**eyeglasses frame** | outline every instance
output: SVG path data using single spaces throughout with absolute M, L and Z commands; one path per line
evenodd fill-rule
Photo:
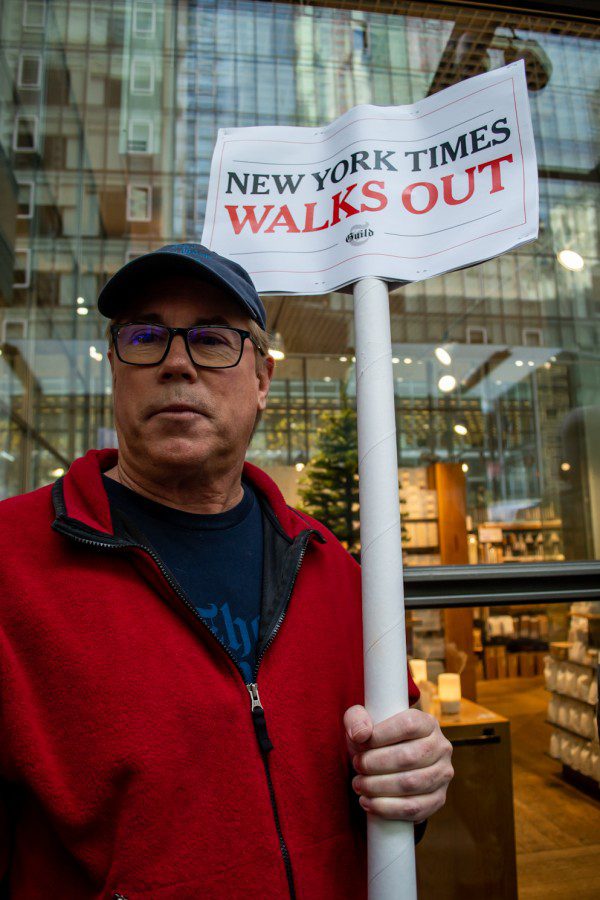
M 112 340 L 118 359 L 124 364 L 142 367 L 151 367 L 160 365 L 167 357 L 174 337 L 180 334 L 183 338 L 185 347 L 192 364 L 198 368 L 221 369 L 236 367 L 240 362 L 243 354 L 245 340 L 249 339 L 254 345 L 262 356 L 266 355 L 249 331 L 228 325 L 198 325 L 177 328 L 164 325 L 156 322 L 133 321 L 109 326 Z M 240 353 L 236 362 L 226 366 L 209 366 L 196 363 L 192 356 L 188 341 L 189 331 L 205 327 L 213 329 L 226 329 L 238 333 L 241 337 Z M 131 325 L 144 325 L 154 327 L 160 327 L 169 331 L 169 336 L 163 356 L 157 362 L 147 363 L 132 362 L 123 359 L 119 351 L 118 340 L 118 333 L 120 329 Z

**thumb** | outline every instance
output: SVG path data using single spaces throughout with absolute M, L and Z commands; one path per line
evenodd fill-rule
M 365 749 L 364 744 L 371 738 L 373 731 L 373 724 L 371 718 L 364 706 L 356 705 L 346 710 L 343 720 L 349 752 L 353 755 Z

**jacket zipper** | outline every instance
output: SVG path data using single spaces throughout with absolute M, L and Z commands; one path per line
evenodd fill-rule
M 276 827 L 280 843 L 280 847 L 285 866 L 291 900 L 295 900 L 296 896 L 291 863 L 289 852 L 283 836 L 270 770 L 268 754 L 273 748 L 267 729 L 264 711 L 258 692 L 258 683 L 246 684 L 251 700 L 251 711 L 257 738 L 261 750 Z M 256 662 L 254 674 L 256 680 L 261 661 L 266 651 L 273 641 L 283 621 L 298 573 L 304 557 L 312 530 L 307 533 L 303 543 L 289 591 L 281 614 L 272 632 L 264 646 Z
M 295 900 L 296 895 L 289 851 L 283 837 L 267 754 L 274 748 L 268 734 L 264 712 L 258 693 L 258 686 L 256 682 L 248 684 L 243 681 L 251 697 L 251 711 L 255 732 L 263 761 L 273 814 L 285 868 L 291 900 Z M 243 674 L 230 650 L 208 626 L 171 577 L 159 558 L 152 549 L 133 542 L 121 543 L 110 543 L 84 537 L 77 533 L 76 529 L 64 526 L 60 523 L 56 523 L 57 529 L 80 543 L 105 549 L 125 550 L 138 549 L 148 553 L 155 562 L 169 585 L 189 610 L 193 613 L 232 660 L 243 680 Z M 282 611 L 255 664 L 254 678 L 257 678 L 258 670 L 266 651 L 273 641 L 285 617 L 291 596 L 308 544 L 311 534 L 318 534 L 314 528 L 306 532 L 287 597 Z

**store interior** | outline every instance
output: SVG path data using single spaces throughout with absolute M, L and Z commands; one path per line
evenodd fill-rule
M 438 718 L 443 730 L 454 746 L 453 761 L 456 775 L 444 810 L 430 822 L 427 842 L 417 852 L 420 885 L 424 896 L 449 897 L 591 898 L 600 895 L 600 747 L 598 741 L 598 665 L 600 649 L 600 601 L 581 601 L 452 609 L 412 609 L 407 616 L 407 637 L 413 674 L 421 688 L 421 706 Z M 476 680 L 465 678 L 468 654 L 447 637 L 457 633 L 456 618 L 472 617 L 472 651 Z

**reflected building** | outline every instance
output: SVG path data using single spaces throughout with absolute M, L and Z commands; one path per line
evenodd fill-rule
M 128 259 L 171 241 L 201 239 L 213 145 L 219 128 L 264 124 L 314 126 L 331 120 L 358 103 L 393 105 L 413 102 L 462 79 L 521 57 L 525 59 L 540 174 L 540 240 L 484 264 L 392 291 L 391 302 L 400 469 L 425 472 L 438 464 L 459 467 L 466 498 L 465 527 L 477 550 L 471 561 L 593 559 L 600 555 L 600 493 L 594 458 L 598 421 L 600 320 L 598 211 L 600 70 L 597 22 L 457 5 L 411 3 L 392 12 L 372 12 L 372 3 L 347 7 L 226 0 L 19 3 L 0 2 L 0 341 L 0 496 L 9 496 L 51 481 L 86 449 L 114 443 L 104 323 L 94 308 L 102 283 Z M 298 481 L 316 451 L 322 414 L 355 401 L 353 299 L 346 293 L 319 296 L 265 298 L 270 328 L 284 337 L 285 359 L 278 363 L 270 403 L 247 456 L 273 473 L 291 503 L 297 502 Z M 406 558 L 412 563 L 444 563 L 438 539 L 413 533 Z M 576 251 L 583 266 L 567 269 L 556 257 L 563 250 Z M 481 540 L 481 528 L 500 527 L 501 540 Z

